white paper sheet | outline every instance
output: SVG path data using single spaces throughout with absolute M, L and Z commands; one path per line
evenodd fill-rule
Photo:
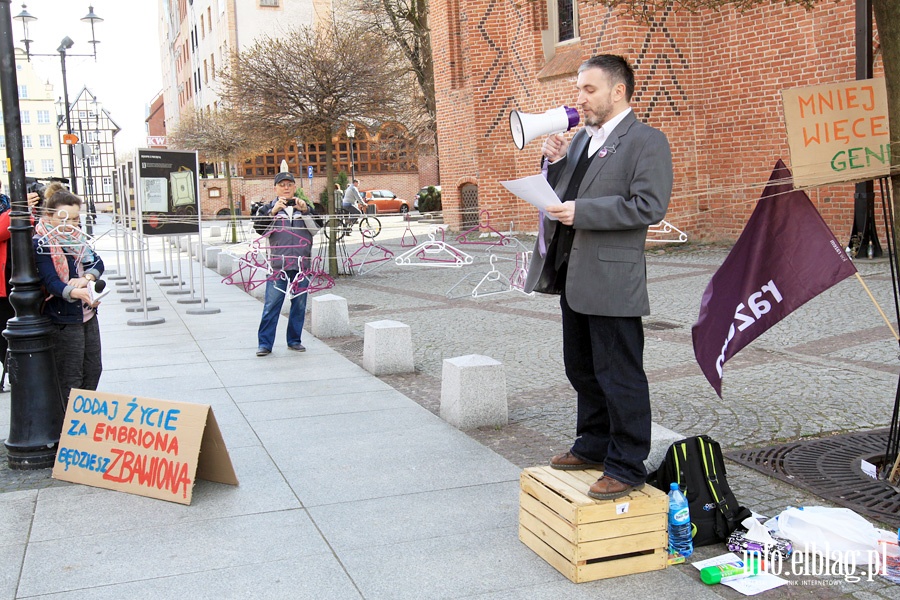
M 721 583 L 745 595 L 755 595 L 764 591 L 775 588 L 788 583 L 785 579 L 776 576 L 763 570 L 756 575 L 728 582 Z M 732 552 L 705 560 L 692 563 L 692 565 L 699 570 L 707 566 L 714 566 L 743 559 Z
M 559 205 L 562 203 L 543 175 L 538 174 L 520 179 L 500 182 L 503 186 L 516 196 L 526 201 L 539 209 L 543 209 L 551 205 Z M 552 220 L 556 220 L 549 215 L 547 215 Z

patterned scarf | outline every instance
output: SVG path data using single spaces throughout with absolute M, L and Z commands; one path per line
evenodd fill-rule
M 80 261 L 85 271 L 96 262 L 95 254 L 80 233 L 79 229 L 69 226 L 51 228 L 42 218 L 35 226 L 35 233 L 41 236 L 42 246 L 49 249 L 55 269 L 61 281 L 68 283 L 70 276 L 66 254 L 74 257 L 76 262 Z

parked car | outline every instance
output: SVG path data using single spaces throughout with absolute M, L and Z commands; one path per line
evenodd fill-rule
M 424 196 L 427 192 L 430 186 L 425 186 L 418 191 L 415 198 L 414 203 L 414 209 L 419 210 L 419 202 Z M 441 191 L 441 185 L 436 185 L 438 186 L 433 186 L 439 195 Z
M 367 204 L 372 204 L 377 207 L 377 213 L 390 213 L 394 212 L 407 213 L 410 209 L 410 205 L 408 201 L 400 198 L 393 192 L 389 190 L 367 190 L 362 193 Z

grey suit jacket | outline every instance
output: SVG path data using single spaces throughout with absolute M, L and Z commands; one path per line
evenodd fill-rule
M 632 111 L 613 131 L 604 144 L 605 156 L 601 150 L 594 155 L 582 181 L 575 201 L 574 240 L 569 258 L 565 286 L 566 299 L 571 308 L 582 314 L 622 317 L 644 316 L 650 313 L 644 252 L 648 227 L 664 218 L 670 198 L 673 182 L 672 158 L 668 140 L 662 132 L 638 121 Z M 583 128 L 574 136 L 564 159 L 550 166 L 549 178 L 558 196 L 562 198 L 569 184 L 579 157 L 591 138 Z M 535 246 L 524 291 L 558 293 L 551 284 L 555 278 L 554 264 L 540 256 L 539 241 Z M 548 247 L 554 235 L 558 222 L 544 218 L 544 237 Z

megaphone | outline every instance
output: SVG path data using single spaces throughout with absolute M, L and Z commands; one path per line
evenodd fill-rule
M 580 122 L 580 116 L 576 109 L 566 106 L 549 110 L 541 114 L 530 114 L 514 110 L 510 111 L 510 130 L 516 147 L 521 150 L 528 142 L 542 135 L 566 132 Z

